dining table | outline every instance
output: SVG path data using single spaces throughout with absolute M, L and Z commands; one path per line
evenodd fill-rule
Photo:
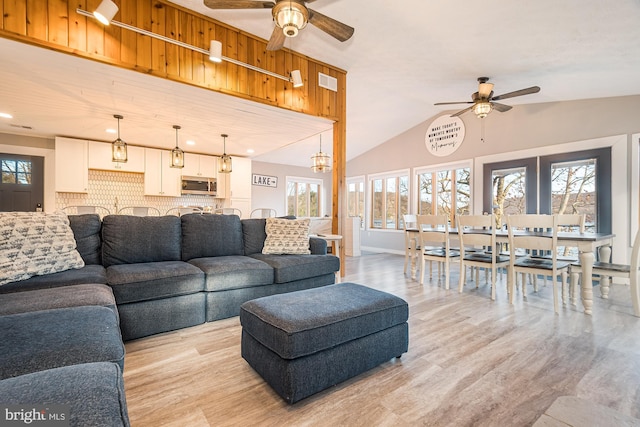
M 563 246 L 574 247 L 578 249 L 579 255 L 579 259 L 583 272 L 583 277 L 591 278 L 597 251 L 599 260 L 605 262 L 610 262 L 611 254 L 611 248 L 615 234 L 610 233 L 592 232 L 566 232 L 562 231 L 557 233 L 558 242 Z M 581 299 L 585 314 L 592 315 L 593 299 L 593 280 L 582 280 L 581 293 Z M 508 243 L 508 229 L 502 228 L 496 231 L 496 243 Z M 418 245 L 411 245 L 414 252 L 411 257 L 411 277 L 415 279 L 416 275 L 416 260 L 418 253 L 414 246 Z M 450 227 L 449 230 L 450 239 L 457 239 L 458 231 L 456 227 Z M 526 233 L 552 235 L 549 231 L 544 232 L 536 231 L 518 231 L 519 234 Z M 419 232 L 418 228 L 407 228 L 405 232 L 412 234 L 414 238 Z M 490 233 L 490 230 L 473 230 L 470 232 L 479 233 Z M 420 239 L 416 237 L 416 242 Z

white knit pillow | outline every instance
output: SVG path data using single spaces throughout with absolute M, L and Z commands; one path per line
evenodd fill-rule
M 63 212 L 49 213 L 23 212 L 0 212 L 0 285 L 8 283 L 27 279 L 33 276 L 53 273 L 83 267 L 85 263 L 76 249 L 76 242 L 67 217 Z
M 265 230 L 267 235 L 262 252 L 264 254 L 310 254 L 309 243 L 309 219 L 299 219 L 295 220 L 278 218 L 267 218 Z

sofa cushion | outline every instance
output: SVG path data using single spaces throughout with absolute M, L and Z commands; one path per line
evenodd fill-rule
M 13 377 L 47 369 L 89 362 L 111 362 L 118 363 L 122 369 L 124 362 L 124 348 L 117 319 L 113 311 L 109 308 L 96 306 L 84 306 L 0 316 L 0 379 Z
M 266 263 L 272 267 L 274 271 L 274 283 L 285 283 L 309 278 L 337 272 L 340 267 L 339 257 L 331 255 L 282 255 L 260 254 L 255 254 L 250 257 Z
M 106 362 L 98 362 L 50 369 L 0 381 L 0 393 L 3 405 L 20 405 L 38 410 L 44 410 L 54 405 L 68 405 L 68 417 L 62 424 L 52 421 L 50 425 L 94 426 L 130 426 L 128 416 L 122 374 L 117 364 Z M 42 424 L 34 421 L 33 425 Z
M 102 223 L 98 214 L 86 214 L 84 215 L 69 215 L 68 219 L 76 241 L 78 252 L 86 264 L 102 264 L 101 259 L 101 231 Z
M 239 217 L 235 215 L 212 215 L 208 214 L 202 215 L 193 214 L 181 216 L 182 226 L 182 260 L 187 261 L 196 258 L 237 255 L 244 255 L 244 248 L 242 226 Z
M 26 280 L 6 284 L 0 287 L 0 294 L 3 293 L 17 292 L 30 290 L 51 288 L 71 285 L 86 284 L 107 284 L 105 268 L 101 265 L 86 265 L 79 269 L 66 270 L 66 271 L 39 276 L 34 276 Z
M 266 236 L 266 229 L 265 231 L 266 222 L 266 218 L 253 218 L 251 219 L 245 219 L 241 220 L 242 226 L 244 246 L 244 255 L 250 255 L 262 252 Z
M 265 227 L 266 233 L 266 238 L 262 252 L 265 254 L 310 254 L 309 243 L 309 218 L 293 220 L 277 218 L 267 218 Z
M 107 280 L 113 290 L 117 303 L 120 304 L 188 294 L 203 291 L 205 274 L 198 268 L 188 263 L 180 261 L 161 262 L 114 265 L 107 268 Z
M 30 212 L 0 212 L 0 285 L 16 281 L 24 280 L 37 275 L 43 275 L 83 267 L 85 263 L 76 249 L 76 242 L 67 217 L 63 212 L 52 213 Z
M 205 272 L 206 276 L 205 291 L 216 291 L 273 284 L 273 269 L 267 264 L 251 257 L 239 256 L 224 256 L 220 257 L 211 257 L 193 259 L 188 262 Z
M 6 294 L 0 294 L 0 316 L 20 313 L 81 306 L 102 306 L 110 308 L 117 314 L 116 303 L 112 290 L 109 286 L 101 284 L 91 284 L 89 285 L 80 285 L 66 286 L 49 289 L 36 290 L 25 292 L 18 292 Z
M 151 216 L 143 217 L 124 215 L 108 215 L 103 218 L 102 235 L 103 244 L 102 249 L 103 266 L 108 267 L 112 265 L 167 261 L 180 261 L 181 232 L 180 218 L 175 216 L 167 216 L 155 217 Z

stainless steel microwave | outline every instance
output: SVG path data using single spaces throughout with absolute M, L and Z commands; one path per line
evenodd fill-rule
M 181 194 L 186 195 L 200 195 L 217 196 L 217 183 L 215 178 L 192 177 L 188 176 L 182 176 L 182 183 Z

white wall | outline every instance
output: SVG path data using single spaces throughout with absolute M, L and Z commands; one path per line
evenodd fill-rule
M 520 158 L 524 154 L 534 153 L 538 155 L 586 149 L 593 146 L 612 146 L 613 168 L 613 212 L 614 232 L 617 236 L 615 243 L 614 260 L 627 256 L 623 248 L 628 248 L 629 239 L 638 224 L 637 194 L 638 168 L 637 137 L 631 137 L 640 131 L 640 123 L 637 118 L 640 107 L 640 95 L 631 96 L 516 106 L 506 113 L 492 112 L 484 121 L 484 142 L 480 141 L 482 121 L 470 113 L 462 116 L 466 129 L 465 139 L 459 149 L 449 157 L 436 157 L 428 153 L 424 141 L 426 131 L 435 116 L 347 163 L 347 177 L 411 168 L 411 178 L 416 168 L 473 160 L 474 191 L 472 203 L 475 213 L 481 213 L 482 195 L 481 175 L 483 164 L 495 161 Z M 404 238 L 401 231 L 383 231 L 366 229 L 362 235 L 362 247 L 369 250 L 404 253 Z M 410 209 L 414 210 L 417 194 L 412 187 Z

